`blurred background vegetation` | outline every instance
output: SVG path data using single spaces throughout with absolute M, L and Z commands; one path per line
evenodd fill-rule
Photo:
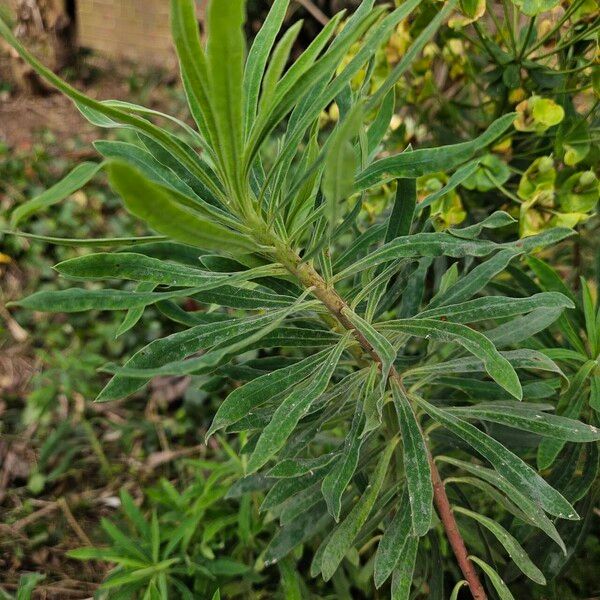
M 379 598 L 358 558 L 328 584 L 309 578 L 310 550 L 277 566 L 265 567 L 261 555 L 276 525 L 258 511 L 261 494 L 245 495 L 233 484 L 244 471 L 239 439 L 215 438 L 206 446 L 203 438 L 214 411 L 231 386 L 219 378 L 157 378 L 147 390 L 125 401 L 100 405 L 91 403 L 106 378 L 99 370 L 105 362 L 119 359 L 174 327 L 151 308 L 133 328 L 121 333 L 114 313 L 82 313 L 69 318 L 4 307 L 6 303 L 37 290 L 63 287 L 51 266 L 81 250 L 36 240 L 35 235 L 63 238 L 98 238 L 145 234 L 122 210 L 101 176 L 93 183 L 27 224 L 30 238 L 0 234 L 0 597 L 76 599 L 111 593 L 97 589 L 114 563 L 111 559 L 81 562 L 68 554 L 81 546 L 116 544 L 124 533 L 134 555 L 138 545 L 152 544 L 152 518 L 164 532 L 186 524 L 185 543 L 197 598 L 209 598 L 218 587 L 223 598 Z M 594 0 L 524 0 L 505 2 L 465 0 L 461 10 L 427 47 L 397 91 L 385 152 L 473 138 L 501 113 L 517 110 L 516 131 L 499 142 L 470 179 L 431 207 L 437 228 L 453 226 L 503 208 L 519 219 L 519 235 L 528 235 L 556 223 L 577 227 L 582 235 L 552 260 L 566 284 L 576 290 L 581 276 L 587 277 L 596 296 L 598 166 L 598 3 Z M 8 215 L 15 206 L 47 189 L 82 159 L 96 158 L 91 142 L 102 135 L 85 123 L 68 101 L 35 82 L 6 48 L 0 45 L 0 230 L 8 229 Z M 189 120 L 176 73 L 168 56 L 151 65 L 101 53 L 77 46 L 69 20 L 71 4 L 32 1 L 0 4 L 0 11 L 29 43 L 75 85 L 100 98 L 127 99 Z M 590 518 L 570 546 L 569 560 L 557 566 L 558 577 L 545 589 L 523 585 L 517 598 L 600 598 L 600 512 L 593 505 Z M 415 18 L 401 24 L 374 66 L 373 86 L 383 79 L 438 8 L 436 1 L 424 0 Z M 289 23 L 305 18 L 297 49 L 305 47 L 327 19 L 341 8 L 351 9 L 359 2 L 342 0 L 297 0 L 288 16 Z M 363 206 L 362 220 L 369 221 L 385 209 L 394 190 L 384 187 Z M 255 35 L 270 5 L 269 0 L 249 0 L 248 37 Z M 422 197 L 442 187 L 449 177 L 443 172 L 418 181 Z M 431 580 L 422 579 L 418 598 L 444 598 Z M 335 103 L 322 116 L 322 128 L 330 127 L 340 113 Z M 171 577 L 178 580 L 178 567 L 166 565 Z

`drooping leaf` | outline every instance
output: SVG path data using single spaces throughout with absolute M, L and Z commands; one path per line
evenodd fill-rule
M 433 500 L 433 488 L 429 463 L 429 453 L 419 425 L 407 395 L 394 379 L 392 383 L 393 398 L 398 418 L 403 447 L 404 464 L 407 476 L 406 483 L 410 505 L 412 521 L 412 530 L 417 537 L 421 537 L 427 533 L 431 524 Z
M 375 557 L 374 570 L 374 580 L 376 588 L 380 588 L 390 576 L 394 570 L 404 554 L 408 539 L 412 534 L 412 523 L 410 502 L 407 493 L 403 493 L 393 518 L 389 525 L 385 528 L 384 533 L 379 543 Z
M 465 441 L 487 460 L 505 478 L 524 494 L 528 496 L 546 510 L 549 514 L 566 519 L 576 520 L 578 516 L 575 510 L 568 501 L 529 466 L 495 439 L 489 436 L 472 425 L 443 410 L 436 407 L 419 397 L 415 396 L 415 400 L 431 417 L 446 427 L 456 435 Z
M 370 479 L 369 486 L 344 520 L 336 527 L 324 549 L 321 562 L 323 579 L 327 581 L 331 579 L 338 568 L 346 553 L 350 548 L 355 538 L 366 521 L 371 511 L 383 484 L 389 463 L 396 444 L 398 440 L 394 439 L 388 442 L 386 447 L 382 453 Z
M 495 521 L 483 515 L 464 508 L 459 506 L 455 506 L 454 511 L 472 518 L 485 527 L 496 537 L 506 550 L 511 558 L 523 573 L 532 580 L 540 585 L 546 585 L 546 580 L 543 574 L 531 560 L 519 542 L 503 527 Z
M 104 166 L 104 163 L 83 162 L 77 166 L 59 182 L 38 196 L 17 206 L 11 214 L 10 219 L 11 227 L 15 228 L 20 223 L 32 215 L 57 203 L 63 200 L 86 185 Z
M 458 343 L 475 356 L 482 360 L 489 375 L 502 387 L 518 399 L 522 399 L 522 391 L 518 376 L 509 361 L 504 358 L 486 336 L 469 328 L 464 325 L 431 319 L 420 319 L 404 319 L 387 322 L 381 329 L 385 327 L 385 331 L 398 331 L 404 334 L 450 342 Z
M 408 537 L 407 542 L 404 548 L 404 552 L 398 565 L 392 575 L 391 600 L 408 600 L 410 597 L 410 593 L 419 542 L 418 538 L 414 537 Z
M 306 384 L 300 384 L 281 402 L 268 425 L 262 431 L 248 463 L 247 469 L 250 474 L 263 466 L 271 457 L 279 451 L 302 417 L 309 409 L 312 403 L 324 392 L 335 369 L 339 359 L 346 346 L 347 336 L 345 336 L 324 360 L 323 364 Z
M 271 398 L 276 397 L 302 381 L 311 374 L 330 352 L 329 348 L 306 358 L 291 366 L 264 375 L 234 390 L 220 405 L 207 434 L 207 439 L 217 431 L 234 423 L 248 414 L 254 407 L 259 405 Z
M 475 556 L 470 556 L 469 558 L 478 565 L 479 565 L 489 578 L 500 599 L 501 600 L 515 600 L 509 589 L 496 571 L 484 561 Z
M 365 438 L 361 435 L 365 420 L 362 407 L 358 402 L 350 430 L 345 440 L 341 454 L 334 464 L 332 469 L 323 479 L 321 491 L 326 503 L 329 512 L 338 522 L 342 505 L 342 496 L 357 468 L 361 448 Z
M 479 404 L 474 406 L 447 409 L 450 412 L 466 419 L 474 419 L 499 423 L 510 427 L 532 432 L 556 440 L 568 441 L 582 443 L 591 442 L 600 440 L 600 431 L 595 427 L 576 420 L 531 409 L 525 404 L 516 405 L 512 404 L 508 405 Z

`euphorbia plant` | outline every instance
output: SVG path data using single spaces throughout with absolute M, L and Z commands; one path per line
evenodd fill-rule
M 83 255 L 56 265 L 60 275 L 77 280 L 128 280 L 137 282 L 136 290 L 79 288 L 31 295 L 19 304 L 41 311 L 128 310 L 121 329 L 132 327 L 152 304 L 181 329 L 142 348 L 121 367 L 108 366 L 114 374 L 97 401 L 117 400 L 139 391 L 155 375 L 205 375 L 213 390 L 218 387 L 210 376 L 231 374 L 244 382 L 221 403 L 208 435 L 220 430 L 246 432 L 246 475 L 230 493 L 267 492 L 262 506 L 282 523 L 265 556 L 266 562 L 275 563 L 314 538 L 319 541 L 310 572 L 331 580 L 344 562 L 365 555 L 377 589 L 391 580 L 391 597 L 408 599 L 412 581 L 437 577 L 417 555 L 440 556 L 436 531 L 444 531 L 462 574 L 452 595 L 466 582 L 475 599 L 487 598 L 481 573 L 504 599 L 511 594 L 491 563 L 481 539 L 468 551 L 454 512 L 490 530 L 523 573 L 539 584 L 545 579 L 518 542 L 537 527 L 564 549 L 553 519 L 578 519 L 574 507 L 527 463 L 486 431 L 486 423 L 498 423 L 540 436 L 574 442 L 592 442 L 600 438 L 594 427 L 548 413 L 548 405 L 531 402 L 523 392 L 560 370 L 551 359 L 508 335 L 512 318 L 532 314 L 531 336 L 573 303 L 559 292 L 541 292 L 525 298 L 496 295 L 487 285 L 513 261 L 570 236 L 570 230 L 556 228 L 516 242 L 493 242 L 494 230 L 515 223 L 502 211 L 462 229 L 433 232 L 427 208 L 477 170 L 477 157 L 513 124 L 515 114 L 503 115 L 477 139 L 443 147 L 412 150 L 380 158 L 380 145 L 389 123 L 394 86 L 454 7 L 446 2 L 383 83 L 372 92 L 368 84 L 375 52 L 420 2 L 409 0 L 393 11 L 365 0 L 340 28 L 342 13 L 333 18 L 295 63 L 286 68 L 298 27 L 294 25 L 277 40 L 289 0 L 276 0 L 263 27 L 246 54 L 243 0 L 214 0 L 208 4 L 205 46 L 200 42 L 193 0 L 172 0 L 172 27 L 185 89 L 196 128 L 130 103 L 89 99 L 44 68 L 0 22 L 0 31 L 35 69 L 70 98 L 93 124 L 135 130 L 135 142 L 97 142 L 104 163 L 81 165 L 51 190 L 16 209 L 11 218 L 14 225 L 82 186 L 103 167 L 126 208 L 159 235 L 137 239 L 81 241 L 84 246 L 112 246 L 114 251 Z M 522 526 L 512 533 L 483 514 L 451 503 L 436 464 L 451 465 L 459 488 L 476 485 L 515 516 Z M 365 229 L 359 211 L 370 190 L 386 182 L 396 186 L 395 201 L 379 222 Z M 416 178 L 442 170 L 455 170 L 445 185 L 416 205 Z M 325 140 L 320 134 L 318 116 L 335 100 L 340 111 L 339 123 Z M 187 298 L 220 308 L 206 312 L 187 312 L 180 303 Z M 261 363 L 244 364 L 244 352 L 260 348 L 269 356 Z M 349 84 L 359 71 L 365 71 L 364 85 L 354 91 Z M 360 40 L 360 49 L 349 62 L 342 62 L 350 47 Z M 447 260 L 455 263 L 440 277 Z M 167 118 L 172 128 L 157 126 Z

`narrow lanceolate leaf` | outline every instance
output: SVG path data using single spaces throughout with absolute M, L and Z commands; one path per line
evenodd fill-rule
M 424 257 L 449 256 L 455 258 L 488 256 L 497 250 L 513 247 L 525 252 L 555 244 L 573 235 L 573 231 L 565 228 L 554 228 L 512 243 L 498 244 L 488 240 L 461 238 L 446 232 L 428 233 L 420 233 L 409 236 L 399 237 L 356 261 L 350 266 L 335 276 L 337 280 L 355 274 L 363 270 L 389 261 L 413 257 Z
M 427 207 L 439 199 L 452 191 L 477 171 L 479 164 L 479 160 L 474 160 L 462 166 L 454 172 L 446 184 L 440 189 L 428 195 L 425 199 L 418 203 L 416 209 L 416 213 L 419 214 Z
M 574 308 L 574 304 L 565 296 L 556 292 L 542 292 L 526 298 L 514 298 L 499 296 L 489 296 L 436 308 L 428 308 L 420 313 L 418 318 L 439 318 L 458 323 L 471 323 L 491 319 L 499 319 L 527 313 L 539 309 L 543 309 L 547 312 L 552 309 Z M 490 337 L 487 332 L 485 337 Z
M 396 382 L 392 379 L 392 390 L 402 438 L 405 470 L 407 475 L 406 482 L 410 504 L 413 531 L 416 536 L 420 537 L 426 534 L 430 527 L 432 515 L 433 491 L 429 461 L 429 453 L 419 425 L 409 400 L 404 391 Z
M 540 585 L 546 585 L 546 580 L 543 574 L 531 560 L 519 542 L 503 527 L 495 521 L 483 515 L 464 508 L 459 506 L 455 506 L 454 511 L 465 515 L 475 520 L 488 529 L 499 541 L 520 570 L 529 578 Z
M 384 388 L 390 371 L 397 354 L 396 350 L 390 342 L 369 323 L 364 320 L 353 311 L 349 309 L 342 309 L 342 313 L 352 324 L 356 331 L 360 333 L 374 349 L 377 355 L 381 360 L 381 366 L 382 388 Z
M 367 144 L 368 154 L 371 155 L 375 152 L 386 134 L 389 130 L 390 123 L 394 113 L 395 103 L 395 89 L 387 94 L 382 103 L 373 122 L 369 128 L 367 136 Z
M 234 273 L 216 273 L 166 261 L 135 253 L 122 252 L 118 253 L 97 253 L 63 261 L 54 267 L 62 275 L 70 278 L 86 280 L 91 279 L 123 279 L 165 285 L 182 287 L 187 286 L 196 288 L 200 290 L 207 290 L 227 284 L 231 285 L 258 278 L 282 273 L 281 267 L 274 265 L 268 265 Z
M 503 271 L 514 258 L 521 253 L 516 249 L 510 248 L 500 251 L 494 256 L 475 268 L 466 275 L 460 279 L 443 293 L 437 295 L 429 304 L 428 309 L 432 309 L 444 305 L 450 305 L 459 303 L 468 300 L 481 290 L 497 275 Z
M 415 400 L 430 416 L 473 447 L 479 454 L 489 461 L 499 474 L 503 476 L 519 490 L 538 504 L 547 512 L 555 516 L 567 519 L 578 519 L 578 515 L 573 507 L 558 491 L 553 488 L 533 469 L 496 440 L 478 429 L 469 423 L 460 419 L 444 410 L 437 408 L 416 395 Z
M 474 562 L 479 565 L 489 578 L 500 599 L 501 600 L 515 600 L 509 589 L 496 571 L 487 563 L 475 556 L 468 557 Z
M 38 196 L 16 207 L 11 214 L 10 221 L 11 227 L 15 227 L 26 218 L 63 200 L 86 185 L 103 167 L 105 163 L 100 163 L 84 162 L 75 167 L 72 171 L 59 182 Z
M 289 6 L 289 0 L 275 0 L 260 30 L 256 36 L 249 52 L 245 67 L 243 83 L 244 95 L 244 109 L 246 130 L 249 131 L 256 115 L 259 93 L 268 59 Z
M 502 387 L 517 399 L 522 399 L 522 388 L 517 374 L 509 361 L 498 352 L 493 344 L 482 334 L 469 328 L 464 325 L 431 319 L 403 319 L 385 323 L 385 331 L 392 330 L 415 336 L 460 344 L 469 352 L 480 359 L 484 363 L 487 373 Z
M 513 346 L 522 342 L 530 338 L 543 331 L 559 318 L 564 308 L 544 308 L 535 309 L 526 315 L 500 325 L 490 330 L 486 331 L 486 337 L 498 348 L 503 348 Z
M 171 191 L 146 179 L 137 171 L 127 164 L 114 162 L 109 166 L 109 178 L 111 185 L 121 196 L 127 209 L 134 215 L 145 221 L 153 229 L 178 241 L 207 250 L 213 250 L 233 254 L 253 251 L 257 247 L 245 236 L 205 219 L 196 212 L 178 202 Z
M 260 112 L 264 111 L 271 104 L 275 94 L 277 85 L 283 73 L 293 47 L 303 24 L 304 23 L 300 20 L 288 29 L 275 47 L 264 76 L 262 84 L 262 90 L 260 98 Z
M 327 581 L 332 577 L 367 519 L 370 513 L 382 487 L 390 460 L 398 439 L 387 441 L 387 446 L 382 453 L 369 481 L 369 485 L 361 497 L 344 520 L 333 532 L 324 550 L 321 563 L 323 578 Z
M 223 402 L 219 407 L 207 434 L 207 438 L 216 432 L 238 421 L 247 415 L 256 407 L 272 398 L 280 395 L 301 382 L 313 372 L 331 352 L 331 349 L 326 349 L 295 364 L 259 377 L 233 391 Z
M 563 417 L 578 418 L 582 409 L 583 403 L 587 395 L 585 394 L 589 381 L 590 374 L 597 368 L 597 361 L 590 360 L 582 365 L 571 380 L 569 388 L 563 393 L 559 401 L 559 407 L 561 410 Z M 554 462 L 564 446 L 564 441 L 557 437 L 542 440 L 538 449 L 537 460 L 538 468 L 542 470 L 550 467 Z
M 479 465 L 473 462 L 467 462 L 457 459 L 445 456 L 440 456 L 436 459 L 446 462 L 464 470 L 472 474 L 478 478 L 477 480 L 483 480 L 501 491 L 509 498 L 522 510 L 523 514 L 522 518 L 527 522 L 543 531 L 550 538 L 557 543 L 565 555 L 567 553 L 565 545 L 558 532 L 554 524 L 547 516 L 534 500 L 520 491 L 504 477 L 492 469 Z
M 361 435 L 365 421 L 362 406 L 357 402 L 357 407 L 350 430 L 345 440 L 341 455 L 334 464 L 331 470 L 324 478 L 321 487 L 322 493 L 329 512 L 338 522 L 342 505 L 342 496 L 355 472 L 358 465 L 360 452 L 365 437 Z
M 131 291 L 112 289 L 90 290 L 78 288 L 70 288 L 63 290 L 37 292 L 12 304 L 32 310 L 43 312 L 58 312 L 73 313 L 91 310 L 114 311 L 141 308 L 162 301 L 180 297 L 189 297 L 197 291 L 192 288 L 165 292 L 153 292 Z
M 398 565 L 393 573 L 391 589 L 391 600 L 409 600 L 411 587 L 419 542 L 418 538 L 414 537 L 409 537 L 404 547 L 404 552 L 400 560 Z
M 465 357 L 436 363 L 426 364 L 409 369 L 403 373 L 404 377 L 412 377 L 426 375 L 432 375 L 445 376 L 449 374 L 479 372 L 486 371 L 483 362 L 474 357 Z M 539 370 L 557 374 L 567 381 L 565 375 L 556 363 L 540 352 L 528 349 L 520 349 L 500 353 L 512 364 L 515 369 Z M 520 406 L 522 410 L 531 409 L 531 404 L 524 405 L 517 403 L 513 406 Z
M 374 570 L 374 580 L 376 588 L 380 588 L 387 580 L 394 570 L 404 554 L 406 546 L 412 534 L 412 524 L 410 503 L 406 491 L 402 496 L 393 519 L 389 525 L 385 528 L 383 536 L 379 542 L 375 557 Z
M 267 325 L 278 318 L 278 311 L 273 311 L 268 315 L 244 319 L 232 319 L 222 322 L 198 325 L 150 343 L 135 354 L 126 362 L 125 367 L 135 369 L 150 369 L 183 359 L 199 351 L 236 337 L 247 334 Z M 142 387 L 150 378 L 129 377 L 122 375 L 116 375 L 99 394 L 97 401 L 106 401 L 118 399 L 128 396 Z
M 205 54 L 200 42 L 198 23 L 196 16 L 194 0 L 171 0 L 171 27 L 173 39 L 177 50 L 182 78 L 191 113 L 201 132 L 209 143 L 214 144 L 217 140 L 213 111 L 211 106 L 208 79 L 208 72 Z
M 388 221 L 385 239 L 386 244 L 397 237 L 409 235 L 415 210 L 417 199 L 417 190 L 416 179 L 399 178 L 397 183 L 397 187 L 393 209 Z
M 464 419 L 474 419 L 499 423 L 514 428 L 532 432 L 556 440 L 569 441 L 579 443 L 591 442 L 600 440 L 600 430 L 594 426 L 585 424 L 577 420 L 551 414 L 530 408 L 525 404 L 514 405 L 479 404 L 474 406 L 448 409 L 450 412 Z
M 116 339 L 134 327 L 139 321 L 143 315 L 145 307 L 138 307 L 129 309 L 125 317 L 119 326 L 115 335 Z M 152 292 L 156 286 L 155 284 L 142 282 L 136 288 L 136 292 Z
M 357 135 L 362 124 L 362 106 L 358 103 L 350 112 L 346 118 L 336 129 L 331 139 L 325 163 L 325 168 L 322 183 L 322 188 L 326 201 L 327 215 L 331 232 L 336 227 L 341 202 L 346 199 L 352 194 L 354 186 L 354 175 L 356 168 L 356 153 L 352 142 L 353 138 Z
M 262 432 L 248 463 L 247 470 L 252 473 L 261 467 L 282 448 L 285 442 L 300 420 L 310 408 L 313 402 L 324 392 L 337 365 L 339 359 L 346 346 L 348 335 L 346 335 L 323 361 L 323 365 L 318 369 L 313 377 L 308 382 L 297 387 L 283 400 L 273 415 L 272 419 Z
M 243 26 L 245 19 L 245 2 L 241 0 L 211 0 L 207 9 L 207 65 L 211 102 L 214 110 L 218 139 L 218 151 L 225 169 L 231 181 L 236 178 L 235 174 L 239 167 L 243 150 L 244 115 L 243 107 L 244 97 L 243 85 L 245 52 L 245 37 L 243 31 Z
M 368 167 L 356 178 L 356 190 L 363 190 L 398 177 L 414 178 L 438 171 L 445 171 L 453 169 L 470 160 L 479 152 L 485 148 L 506 131 L 513 124 L 515 113 L 510 113 L 499 118 L 482 134 L 474 140 L 457 144 L 435 148 L 420 149 L 412 152 L 403 152 L 393 156 L 376 161 Z

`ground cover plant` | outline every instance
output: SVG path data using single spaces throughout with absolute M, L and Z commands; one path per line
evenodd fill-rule
M 127 210 L 156 234 L 110 239 L 48 240 L 59 244 L 103 249 L 56 264 L 60 276 L 85 283 L 58 291 L 40 291 L 17 302 L 23 308 L 48 312 L 127 311 L 119 330 L 125 333 L 157 309 L 175 330 L 140 349 L 123 365 L 109 363 L 103 369 L 113 375 L 96 400 L 105 403 L 135 394 L 156 376 L 192 376 L 203 391 L 219 395 L 232 379 L 242 383 L 220 402 L 207 436 L 238 434 L 240 457 L 227 475 L 227 498 L 261 499 L 260 511 L 275 525 L 259 558 L 264 565 L 280 565 L 283 597 L 301 597 L 308 592 L 296 564 L 311 557 L 304 574 L 330 581 L 339 597 L 357 586 L 366 597 L 409 598 L 412 592 L 437 597 L 510 598 L 525 577 L 541 586 L 554 577 L 589 517 L 598 462 L 596 416 L 597 309 L 586 284 L 580 301 L 539 257 L 556 243 L 568 247 L 575 232 L 553 221 L 521 238 L 515 217 L 493 209 L 462 227 L 441 227 L 433 207 L 489 164 L 489 147 L 512 136 L 523 115 L 502 111 L 479 136 L 450 145 L 382 153 L 398 83 L 456 7 L 444 2 L 381 83 L 372 87 L 378 50 L 420 4 L 414 0 L 393 9 L 365 0 L 353 14 L 334 17 L 299 58 L 286 68 L 298 26 L 278 35 L 289 2 L 277 0 L 248 52 L 243 32 L 244 1 L 209 3 L 206 44 L 200 42 L 193 1 L 172 1 L 172 30 L 195 128 L 131 103 L 90 99 L 56 77 L 23 48 L 4 24 L 0 31 L 41 75 L 72 99 L 84 116 L 98 126 L 134 131 L 128 141 L 99 141 L 94 145 L 104 161 L 83 163 L 47 192 L 17 207 L 10 216 L 13 229 L 85 185 L 103 169 Z M 164 509 L 145 518 L 124 492 L 120 501 L 135 529 L 129 538 L 111 523 L 104 524 L 113 547 L 80 549 L 73 556 L 118 564 L 103 586 L 116 597 L 210 597 L 222 587 L 217 576 L 190 551 L 190 538 L 204 513 L 202 485 L 180 493 L 164 485 Z M 388 185 L 392 199 L 374 218 L 364 219 L 363 206 Z M 442 170 L 448 179 L 418 202 L 418 183 Z M 189 501 L 191 515 L 171 528 L 168 507 L 185 507 Z M 322 114 L 335 102 L 339 115 L 333 128 L 322 131 Z M 232 515 L 221 515 L 203 539 L 232 524 Z M 253 553 L 251 526 L 242 534 L 240 554 Z M 135 289 L 85 281 L 134 281 Z M 596 180 L 584 182 L 597 200 Z M 534 455 L 546 477 L 529 464 Z M 544 331 L 557 321 L 555 336 Z M 242 574 L 229 562 L 229 574 Z

